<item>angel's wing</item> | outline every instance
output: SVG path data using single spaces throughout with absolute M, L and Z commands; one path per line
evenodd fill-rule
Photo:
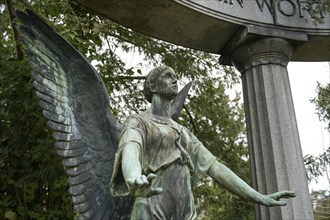
M 179 117 L 181 111 L 183 107 L 185 100 L 192 85 L 192 82 L 189 82 L 189 83 L 185 85 L 185 87 L 181 90 L 173 101 L 172 100 L 171 107 L 171 116 L 173 120 L 177 121 Z
M 108 188 L 113 168 L 114 157 L 118 144 L 117 135 L 119 130 L 117 123 L 110 111 L 108 94 L 101 79 L 95 70 L 78 51 L 35 14 L 28 9 L 26 13 L 17 10 L 17 16 L 23 22 L 17 25 L 22 35 L 22 41 L 26 46 L 30 64 L 34 68 L 33 76 L 35 80 L 33 84 L 36 89 L 44 115 L 48 120 L 48 125 L 56 131 L 52 134 L 57 141 L 56 145 L 59 155 L 64 157 L 63 164 L 67 169 L 69 189 L 75 209 L 79 214 L 79 219 L 129 219 L 133 202 L 132 197 L 112 197 Z

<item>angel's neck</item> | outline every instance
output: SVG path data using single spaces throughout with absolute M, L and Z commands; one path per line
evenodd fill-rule
M 162 98 L 156 95 L 154 95 L 152 99 L 152 103 L 151 106 L 152 114 L 159 116 L 170 118 L 171 116 L 171 100 Z

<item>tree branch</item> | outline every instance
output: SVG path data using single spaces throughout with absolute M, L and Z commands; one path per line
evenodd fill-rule
M 22 50 L 21 45 L 18 40 L 18 38 L 19 34 L 17 29 L 16 28 L 13 24 L 13 22 L 16 16 L 14 12 L 13 3 L 12 5 L 12 0 L 6 0 L 6 2 L 10 18 L 11 26 L 13 31 L 13 35 L 16 47 L 16 52 L 17 60 L 20 61 L 23 59 L 23 54 Z
M 194 130 L 197 132 L 199 132 L 199 130 L 198 130 L 196 125 L 195 124 L 192 116 L 189 111 L 185 105 L 183 105 L 183 107 L 188 115 L 189 118 Z
M 122 75 L 124 76 L 120 76 L 110 77 L 110 79 L 115 80 L 143 80 L 147 77 L 145 76 L 128 76 Z

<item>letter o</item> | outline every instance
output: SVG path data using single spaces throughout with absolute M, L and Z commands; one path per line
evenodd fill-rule
M 293 16 L 296 12 L 296 5 L 290 0 L 279 0 L 277 4 L 278 10 L 283 14 L 287 16 Z

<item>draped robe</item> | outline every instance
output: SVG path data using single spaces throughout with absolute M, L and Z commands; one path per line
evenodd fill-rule
M 196 211 L 192 192 L 192 188 L 206 173 L 212 164 L 216 159 L 189 130 L 175 122 L 171 119 L 153 115 L 148 111 L 141 114 L 128 117 L 125 123 L 116 155 L 114 170 L 110 184 L 110 190 L 114 196 L 121 196 L 128 195 L 128 189 L 124 179 L 121 168 L 122 150 L 124 146 L 130 143 L 136 143 L 139 148 L 139 159 L 142 169 L 142 174 L 147 175 L 154 172 L 157 176 L 152 182 L 152 188 L 163 188 L 162 194 L 152 196 L 148 198 L 137 197 L 133 208 L 132 219 L 141 220 L 189 220 L 196 219 Z

